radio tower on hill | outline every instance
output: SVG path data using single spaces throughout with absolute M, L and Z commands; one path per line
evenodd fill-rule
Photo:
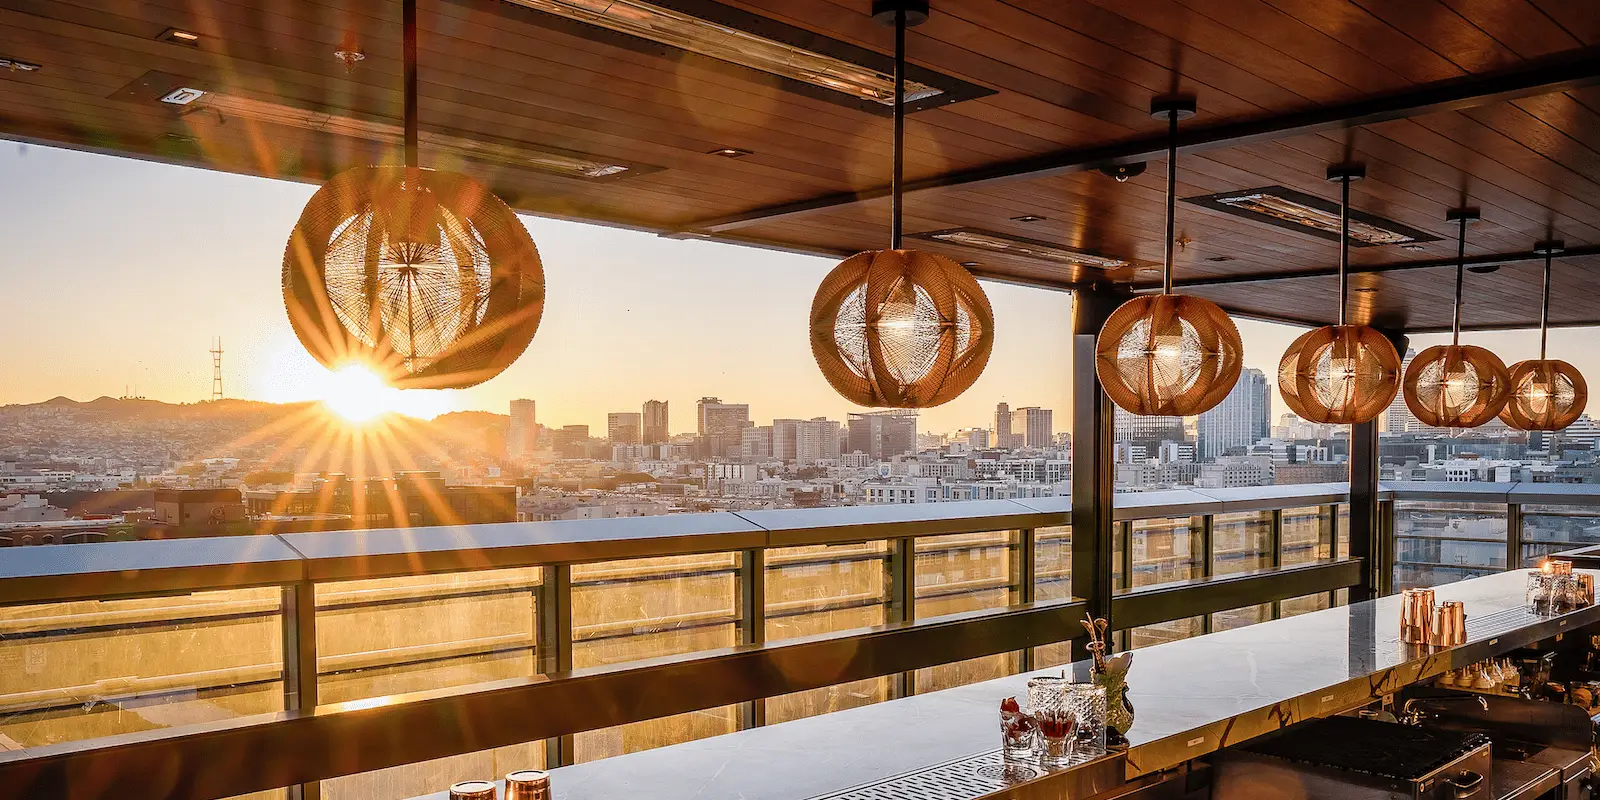
M 212 356 L 213 364 L 213 374 L 211 390 L 211 400 L 216 401 L 223 399 L 222 367 L 223 350 L 219 336 L 210 352 Z

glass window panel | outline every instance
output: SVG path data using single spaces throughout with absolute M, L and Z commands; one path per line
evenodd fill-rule
M 402 800 L 443 792 L 453 783 L 468 780 L 497 780 L 510 772 L 525 769 L 544 769 L 546 747 L 542 741 L 526 743 L 330 779 L 321 782 L 321 793 L 324 800 Z
M 1036 601 L 1067 600 L 1071 598 L 1071 526 L 1058 526 L 1035 529 L 1035 597 Z
M 1033 649 L 1034 667 L 1039 669 L 1071 663 L 1071 654 L 1070 643 L 1065 642 L 1040 646 Z
M 1338 557 L 1343 558 L 1350 556 L 1350 513 L 1348 504 L 1339 504 L 1336 518 L 1337 534 L 1336 538 L 1337 544 L 1336 552 Z
M 700 555 L 659 557 L 573 566 L 572 572 L 573 660 L 575 668 L 615 665 L 638 660 L 729 647 L 738 643 L 740 613 L 739 552 Z M 738 706 L 727 706 L 576 734 L 575 756 L 579 762 L 593 760 L 731 732 L 738 728 Z
M 1131 563 L 1131 587 L 1155 585 L 1203 577 L 1203 537 L 1202 517 L 1187 518 L 1134 520 L 1132 524 L 1129 559 Z
M 1271 568 L 1273 564 L 1272 541 L 1272 512 L 1243 512 L 1239 513 L 1218 514 L 1213 517 L 1212 543 L 1213 557 L 1213 575 L 1220 575 Z
M 1204 618 L 1199 616 L 1134 628 L 1128 631 L 1127 641 L 1129 649 L 1137 649 L 1202 635 Z
M 1282 554 L 1280 563 L 1286 566 L 1331 558 L 1334 520 L 1325 506 L 1309 506 L 1285 509 L 1281 513 L 1281 532 Z
M 1600 508 L 1593 506 L 1559 505 L 1524 505 L 1522 509 L 1522 564 L 1532 565 L 1548 554 L 1591 544 L 1600 544 Z
M 542 574 L 538 567 L 531 567 L 326 583 L 316 586 L 319 688 L 320 702 L 333 703 L 527 676 L 536 673 L 537 601 Z
M 1016 574 L 1015 554 L 1017 538 L 1013 530 L 920 537 L 915 542 L 915 617 L 925 619 L 974 610 L 1003 608 L 1015 602 Z
M 1317 593 L 1315 594 L 1280 601 L 1280 617 L 1286 618 L 1329 608 L 1330 606 L 1328 593 Z
M 0 749 L 16 749 L 173 727 L 282 710 L 281 589 L 270 587 L 127 599 L 84 601 L 0 607 Z
M 1272 608 L 1270 603 L 1250 606 L 1214 613 L 1212 617 L 1211 630 L 1217 632 L 1245 627 L 1270 620 L 1272 616 Z
M 1394 590 L 1424 586 L 1432 586 L 1501 571 L 1506 568 L 1506 506 L 1493 504 L 1449 503 L 1430 501 L 1395 501 L 1395 549 Z
M 1016 674 L 1020 669 L 1019 653 L 1003 653 L 921 669 L 915 671 L 914 684 L 918 693 L 937 691 L 999 678 Z
M 888 620 L 889 588 L 887 565 L 889 550 L 887 541 L 768 549 L 765 558 L 766 639 L 771 642 L 803 636 L 837 632 L 884 624 Z M 867 705 L 888 699 L 890 680 L 884 676 L 770 698 L 766 702 L 766 718 L 769 724 Z

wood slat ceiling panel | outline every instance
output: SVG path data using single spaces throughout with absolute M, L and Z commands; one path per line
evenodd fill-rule
M 1509 67 L 1600 43 L 1600 14 L 1585 0 L 943 0 L 928 23 L 907 35 L 911 63 L 991 89 L 994 94 L 912 114 L 907 123 L 906 172 L 911 179 L 1160 133 L 1165 125 L 1146 114 L 1151 97 L 1175 90 L 1200 96 L 1199 125 L 1259 118 Z M 423 130 L 589 154 L 598 159 L 661 168 L 610 182 L 584 181 L 424 148 L 426 163 L 471 171 L 520 209 L 664 230 L 784 202 L 883 185 L 890 165 L 889 121 L 884 116 L 790 92 L 746 72 L 584 38 L 498 0 L 421 0 L 421 118 Z M 56 0 L 0 0 L 0 55 L 46 65 L 39 73 L 0 74 L 0 133 L 234 171 L 318 181 L 348 165 L 396 159 L 389 145 L 249 120 L 225 119 L 112 97 L 150 70 L 189 77 L 215 91 L 398 125 L 401 111 L 398 0 Z M 1179 165 L 1182 197 L 1276 184 L 1327 199 L 1338 196 L 1323 174 L 1328 164 L 1350 159 L 1366 163 L 1369 177 L 1352 188 L 1354 207 L 1442 237 L 1414 248 L 1355 248 L 1351 263 L 1364 267 L 1451 257 L 1456 232 L 1443 213 L 1462 203 L 1481 207 L 1484 220 L 1469 231 L 1468 254 L 1516 252 L 1551 234 L 1575 246 L 1600 243 L 1600 88 L 1585 88 L 1335 131 L 1187 154 Z M 1164 218 L 1164 164 L 1155 158 L 1145 173 L 1121 184 L 1092 171 L 924 192 L 906 198 L 907 232 L 970 226 L 1146 262 L 1159 262 Z M 1328 270 L 1338 249 L 1326 239 L 1180 203 L 1179 280 Z M 881 246 L 887 237 L 888 203 L 879 199 L 763 221 L 729 231 L 725 237 L 829 254 Z M 1365 313 L 1384 324 L 1435 327 L 1448 323 L 1454 278 L 1450 268 L 1359 275 L 1382 290 L 1358 295 Z M 725 0 L 737 8 L 877 53 L 888 53 L 891 33 L 867 18 L 868 0 Z M 1311 322 L 1334 318 L 1332 279 L 1319 277 L 1192 289 L 1241 312 Z M 1518 264 L 1472 279 L 1487 300 L 1469 325 L 1521 325 L 1537 318 L 1537 264 Z M 918 246 L 976 263 L 975 272 L 1053 285 L 1110 279 L 1149 284 L 1151 272 L 1078 273 L 1059 265 L 913 239 Z M 1600 258 L 1576 258 L 1558 278 L 1558 322 L 1598 316 L 1580 301 L 1600 291 Z M 331 55 L 348 34 L 356 37 L 368 58 L 349 74 Z M 199 50 L 154 40 L 169 26 L 197 31 L 207 38 Z M 706 155 L 725 145 L 755 151 L 741 160 Z M 1048 218 L 1033 224 L 1011 220 L 1025 213 Z

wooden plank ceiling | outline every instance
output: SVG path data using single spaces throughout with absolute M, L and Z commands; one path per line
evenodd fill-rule
M 1469 230 L 1468 256 L 1522 255 L 1544 237 L 1600 252 L 1600 93 L 1586 78 L 1600 78 L 1600 17 L 1589 0 L 936 0 L 930 20 L 907 35 L 912 65 L 974 85 L 988 94 L 918 111 L 908 119 L 906 170 L 910 181 L 1051 154 L 1149 139 L 1165 129 L 1147 113 L 1152 97 L 1175 92 L 1196 96 L 1200 113 L 1185 129 L 1263 120 L 1557 62 L 1576 77 L 1567 85 L 1352 126 L 1325 125 L 1185 151 L 1178 163 L 1183 198 L 1274 185 L 1336 200 L 1325 169 L 1344 160 L 1364 163 L 1369 177 L 1353 186 L 1353 207 L 1439 237 L 1423 244 L 1354 248 L 1353 318 L 1414 331 L 1449 327 L 1454 267 L 1419 265 L 1455 257 L 1455 228 L 1444 212 L 1460 204 L 1480 207 L 1483 220 Z M 887 115 L 792 88 L 778 79 L 667 47 L 618 41 L 505 0 L 421 0 L 421 120 L 425 163 L 474 173 L 520 210 L 569 217 L 837 254 L 886 244 L 888 203 L 877 199 L 706 227 L 752 210 L 884 185 L 891 155 Z M 253 174 L 317 181 L 353 164 L 398 160 L 397 147 L 346 128 L 162 104 L 150 91 L 184 85 L 231 97 L 398 126 L 401 117 L 399 0 L 0 0 L 0 57 L 40 65 L 35 71 L 0 71 L 0 135 Z M 907 197 L 907 233 L 973 227 L 1127 259 L 1137 266 L 1109 273 L 915 239 L 992 277 L 1053 286 L 1116 282 L 1150 286 L 1162 253 L 1164 156 L 1154 155 L 1144 173 L 1124 182 L 1079 169 L 915 192 Z M 1335 241 L 1180 202 L 1178 281 L 1240 314 L 1322 324 L 1336 318 Z M 870 20 L 867 0 L 726 0 L 724 7 L 864 51 L 884 70 L 893 33 Z M 1499 270 L 1469 275 L 1465 321 L 1472 327 L 1519 327 L 1537 323 L 1540 261 L 1490 258 Z M 496 143 L 508 152 L 556 150 L 633 168 L 618 177 L 595 180 L 556 175 L 427 144 L 429 134 Z M 1600 256 L 1558 259 L 1552 318 L 1559 324 L 1600 324 Z M 352 43 L 366 56 L 348 72 L 333 52 Z M 710 0 L 659 0 L 656 4 L 704 14 Z M 199 33 L 198 47 L 161 40 L 168 28 Z M 725 146 L 751 152 L 737 159 L 709 154 Z M 1308 273 L 1273 281 L 1241 278 Z

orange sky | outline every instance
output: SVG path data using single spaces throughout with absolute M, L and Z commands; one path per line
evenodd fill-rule
M 186 403 L 210 396 L 210 338 L 223 337 L 227 396 L 280 401 L 318 398 L 330 387 L 330 374 L 301 350 L 281 306 L 279 269 L 288 233 L 314 186 L 10 143 L 0 147 L 0 224 L 8 255 L 3 269 L 6 343 L 0 350 L 0 403 L 37 402 L 60 394 L 79 399 L 122 394 L 126 385 L 153 399 Z M 811 360 L 806 330 L 811 294 L 833 264 L 830 260 L 536 218 L 525 218 L 546 264 L 548 298 L 541 330 L 522 358 L 503 374 L 473 389 L 405 397 L 399 409 L 425 415 L 451 409 L 505 410 L 511 398 L 534 398 L 541 423 L 604 426 L 606 411 L 637 410 L 648 398 L 671 401 L 673 432 L 693 429 L 693 402 L 703 394 L 750 404 L 758 424 L 776 417 L 825 415 L 840 419 L 855 407 L 836 396 Z M 1069 294 L 985 282 L 996 316 L 995 352 L 983 377 L 958 400 L 923 412 L 922 429 L 939 431 L 990 423 L 995 402 L 1054 407 L 1057 430 L 1068 428 L 1070 409 Z M 1274 374 L 1277 360 L 1299 329 L 1241 320 L 1248 364 Z M 1600 366 L 1590 330 L 1553 332 L 1551 350 L 1593 375 Z M 1467 335 L 1466 339 L 1493 348 L 1509 362 L 1535 355 L 1536 332 Z

